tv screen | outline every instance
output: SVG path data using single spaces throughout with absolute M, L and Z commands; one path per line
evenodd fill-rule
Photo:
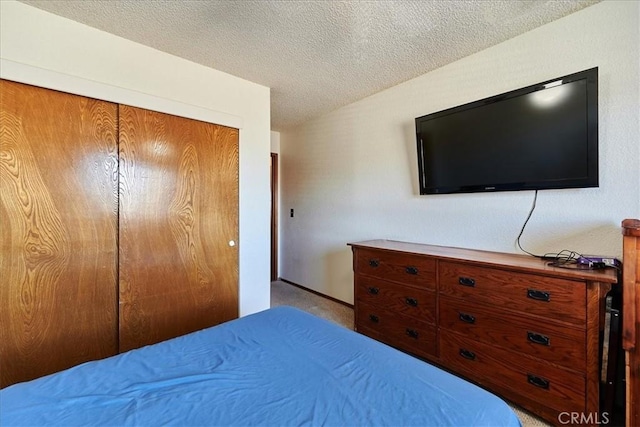
M 598 187 L 598 68 L 576 73 L 420 117 L 415 119 L 417 141 L 420 194 L 435 194 L 594 187 Z

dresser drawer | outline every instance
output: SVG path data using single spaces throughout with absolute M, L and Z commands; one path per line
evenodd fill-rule
M 584 329 L 531 318 L 524 313 L 519 314 L 500 310 L 494 306 L 487 306 L 473 303 L 449 297 L 444 296 L 440 297 L 439 324 L 441 329 L 457 332 L 471 339 L 506 348 L 555 363 L 574 370 L 584 370 L 586 366 L 586 334 Z M 446 336 L 447 332 L 442 332 Z
M 431 323 L 435 323 L 436 319 L 436 296 L 434 291 L 405 286 L 371 277 L 359 275 L 355 276 L 355 287 L 356 299 L 358 303 L 363 302 L 367 304 L 405 315 L 411 316 L 419 320 Z
M 436 261 L 432 258 L 411 254 L 396 252 L 369 250 L 358 248 L 355 252 L 355 269 L 356 273 L 384 279 L 404 284 L 432 290 L 436 288 Z
M 494 385 L 501 389 L 510 391 L 517 395 L 531 400 L 560 412 L 580 412 L 585 410 L 586 381 L 583 375 L 550 365 L 542 361 L 536 361 L 506 350 L 497 348 L 490 345 L 469 340 L 454 333 L 441 333 L 440 342 L 440 359 L 445 366 L 470 379 L 486 386 Z M 504 398 L 511 398 L 505 394 Z
M 435 326 L 431 324 L 381 309 L 381 308 L 360 303 L 356 307 L 356 330 L 364 334 L 407 352 L 426 357 L 435 357 L 437 343 Z
M 517 273 L 491 268 L 480 267 L 454 262 L 441 262 L 439 268 L 439 288 L 441 293 L 470 301 L 486 303 L 492 306 L 506 308 L 571 323 L 585 327 L 586 311 L 586 286 L 584 282 L 553 278 L 523 273 Z

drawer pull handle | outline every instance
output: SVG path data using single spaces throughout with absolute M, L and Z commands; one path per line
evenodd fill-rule
M 371 314 L 370 316 L 369 314 L 369 318 L 372 322 L 376 323 L 379 323 L 379 317 L 375 315 Z
M 407 327 L 406 331 L 406 335 L 410 337 L 410 338 L 417 339 L 419 335 L 420 334 L 416 331 L 412 329 L 408 329 Z
M 459 320 L 463 321 L 463 322 L 471 324 L 475 324 L 476 318 L 473 316 L 469 314 L 459 312 Z
M 372 295 L 377 295 L 379 292 L 379 288 L 375 287 L 368 287 L 368 293 Z
M 476 359 L 476 356 L 474 352 L 464 349 L 460 349 L 459 351 L 459 355 L 466 359 L 471 360 L 473 360 L 472 361 Z
M 418 268 L 417 268 L 413 266 L 407 266 L 405 269 L 406 273 L 412 275 L 417 275 L 418 273 Z
M 550 338 L 547 336 L 540 334 L 528 331 L 527 336 L 528 340 L 532 342 L 533 343 L 548 346 L 550 345 Z
M 550 301 L 550 293 L 548 292 L 531 289 L 527 289 L 527 297 L 538 301 L 544 301 L 546 302 Z
M 370 259 L 369 261 L 369 265 L 374 268 L 377 268 L 380 264 L 379 260 L 375 259 Z
M 411 306 L 413 307 L 417 307 L 418 305 L 418 300 L 414 298 L 409 298 L 408 296 L 405 300 L 406 304 Z
M 475 285 L 475 280 L 471 278 L 465 277 L 459 277 L 458 283 L 461 285 L 470 287 L 474 287 Z
M 545 389 L 549 389 L 550 381 L 532 374 L 527 374 L 527 381 L 531 384 L 537 387 Z

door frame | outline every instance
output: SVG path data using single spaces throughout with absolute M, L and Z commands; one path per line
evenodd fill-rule
M 270 280 L 274 281 L 278 279 L 278 184 L 278 153 L 271 153 L 271 177 L 270 181 L 271 189 L 271 257 Z

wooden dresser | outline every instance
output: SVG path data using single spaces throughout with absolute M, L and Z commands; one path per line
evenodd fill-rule
M 441 366 L 476 383 L 556 424 L 562 412 L 599 413 L 599 334 L 603 324 L 605 295 L 617 280 L 617 274 L 609 269 L 600 271 L 554 268 L 536 257 L 382 240 L 349 243 L 354 254 L 355 323 L 357 331 Z

